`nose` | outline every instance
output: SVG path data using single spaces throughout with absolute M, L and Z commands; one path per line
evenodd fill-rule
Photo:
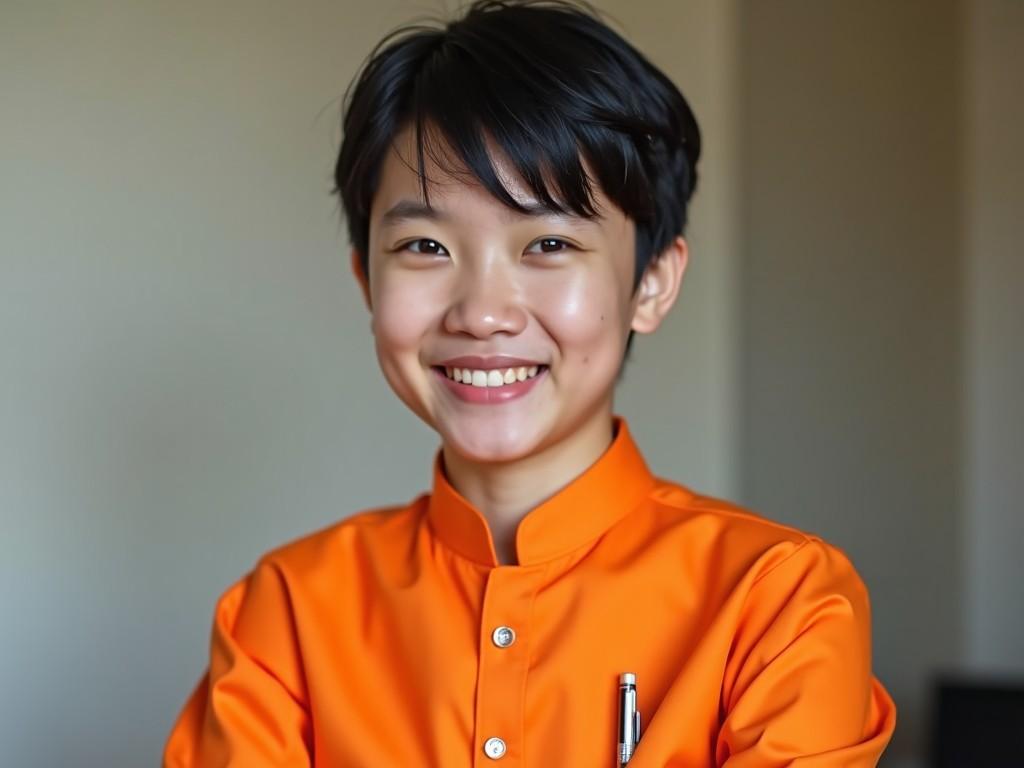
M 457 283 L 455 298 L 445 315 L 444 326 L 449 333 L 469 335 L 479 338 L 486 338 L 493 334 L 502 332 L 512 335 L 520 334 L 527 325 L 527 313 L 522 305 L 521 294 L 512 276 L 504 265 L 492 263 L 485 267 L 464 270 Z

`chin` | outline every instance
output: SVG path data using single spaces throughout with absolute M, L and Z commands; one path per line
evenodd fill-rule
M 453 450 L 466 459 L 478 463 L 505 463 L 522 459 L 534 453 L 541 442 L 538 435 L 528 433 L 523 424 L 509 425 L 506 429 L 492 423 L 475 424 L 455 423 L 444 423 L 434 425 L 446 446 Z

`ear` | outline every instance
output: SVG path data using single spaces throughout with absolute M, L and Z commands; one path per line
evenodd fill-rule
M 353 247 L 350 257 L 352 272 L 360 286 L 367 307 L 372 313 L 372 307 L 368 282 L 368 277 L 363 269 L 361 253 Z
M 631 329 L 639 333 L 652 333 L 657 329 L 677 299 L 688 260 L 688 246 L 683 237 L 677 236 L 672 243 L 650 262 L 646 268 L 634 299 L 634 308 Z

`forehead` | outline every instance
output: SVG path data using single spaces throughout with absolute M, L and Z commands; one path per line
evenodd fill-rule
M 415 130 L 407 126 L 397 134 L 383 161 L 371 210 L 371 220 L 375 226 L 390 225 L 413 217 L 440 218 L 448 214 L 457 215 L 465 204 L 478 204 L 490 208 L 496 217 L 512 222 L 527 217 L 549 216 L 569 220 L 581 225 L 599 225 L 626 218 L 624 214 L 604 193 L 597 182 L 593 181 L 593 206 L 597 215 L 591 221 L 568 210 L 562 215 L 540 202 L 509 160 L 494 142 L 488 140 L 487 147 L 492 166 L 501 184 L 518 204 L 527 209 L 525 215 L 495 197 L 465 164 L 450 145 L 433 135 L 424 138 L 423 165 L 428 198 L 423 195 L 424 182 L 420 179 Z M 582 162 L 588 177 L 594 178 L 584 158 Z M 549 183 L 548 188 L 557 199 L 556 192 Z

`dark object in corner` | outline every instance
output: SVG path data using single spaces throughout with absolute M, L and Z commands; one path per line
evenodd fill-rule
M 935 768 L 1024 768 L 1024 680 L 1006 680 L 995 678 L 946 677 L 938 679 L 935 690 L 931 740 L 932 750 L 930 764 Z

